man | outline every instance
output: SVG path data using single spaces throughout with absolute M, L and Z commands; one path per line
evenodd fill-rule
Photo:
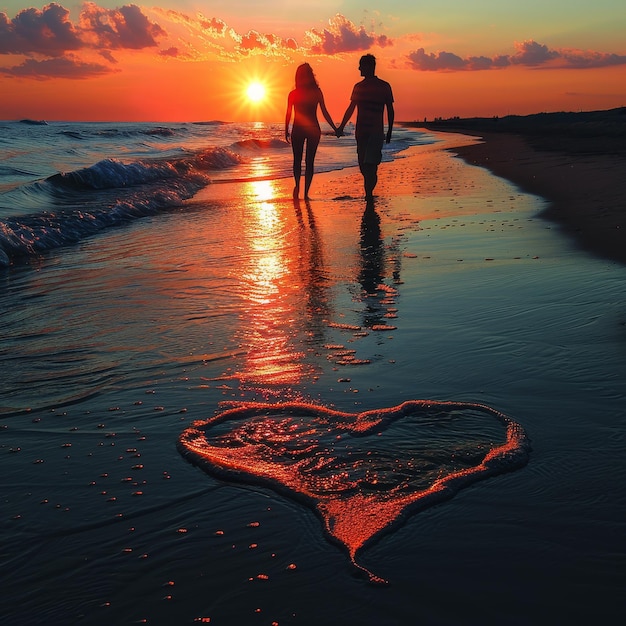
M 382 159 L 383 142 L 390 143 L 394 119 L 394 113 L 392 89 L 389 83 L 378 78 L 375 74 L 376 60 L 372 54 L 367 54 L 360 58 L 359 69 L 364 79 L 355 85 L 351 97 L 351 101 L 336 132 L 337 137 L 342 136 L 344 128 L 356 108 L 357 114 L 355 134 L 359 167 L 364 179 L 365 196 L 368 201 L 373 199 L 373 192 L 378 180 L 377 173 L 378 166 Z M 383 116 L 386 107 L 387 113 L 388 130 L 385 136 Z

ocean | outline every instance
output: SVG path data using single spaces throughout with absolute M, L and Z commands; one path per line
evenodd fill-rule
M 12 258 L 35 255 L 53 248 L 75 242 L 107 228 L 178 207 L 210 183 L 278 179 L 291 176 L 291 149 L 284 139 L 284 125 L 255 123 L 241 124 L 214 122 L 160 125 L 145 123 L 37 123 L 31 119 L 14 122 L 0 122 L 0 266 L 8 266 Z M 354 163 L 354 148 L 347 138 L 338 140 L 327 128 L 319 150 L 317 172 L 344 168 Z M 385 150 L 385 159 L 391 159 L 409 146 L 432 141 L 427 134 L 399 130 L 393 142 Z
M 623 266 L 586 254 L 539 216 L 546 201 L 455 157 L 452 146 L 476 140 L 458 135 L 429 133 L 399 127 L 385 153 L 374 205 L 365 204 L 352 137 L 322 136 L 309 203 L 292 199 L 291 155 L 280 124 L 139 124 L 2 122 L 0 128 L 0 452 L 2 459 L 0 616 L 5 624 L 195 624 L 455 626 L 613 623 L 624 613 L 626 473 L 626 316 Z

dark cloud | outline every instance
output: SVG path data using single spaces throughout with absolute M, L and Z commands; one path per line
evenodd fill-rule
M 5 13 L 0 13 L 0 54 L 24 54 L 39 53 L 48 56 L 61 56 L 67 51 L 77 50 L 84 46 L 79 32 L 69 19 L 69 11 L 61 6 L 53 3 L 48 5 L 42 9 L 28 8 L 21 11 L 11 21 Z
M 108 74 L 115 72 L 110 67 L 95 63 L 86 63 L 78 60 L 67 58 L 54 58 L 39 61 L 32 59 L 28 59 L 20 65 L 9 68 L 0 68 L 0 73 L 10 76 L 17 77 L 26 77 L 40 80 L 64 78 L 71 79 L 80 79 L 91 78 Z
M 28 8 L 21 11 L 12 20 L 4 13 L 0 13 L 0 54 L 22 54 L 27 55 L 38 54 L 50 57 L 61 56 L 68 52 L 87 48 L 120 49 L 139 49 L 156 46 L 158 38 L 166 35 L 165 31 L 157 24 L 149 21 L 137 5 L 126 5 L 116 9 L 106 9 L 99 7 L 93 2 L 84 3 L 77 25 L 69 20 L 69 11 L 59 4 L 51 3 L 42 9 Z
M 176 47 L 171 47 L 164 50 L 161 50 L 159 53 L 160 56 L 167 57 L 175 58 L 179 56 L 180 54 L 179 49 Z
M 626 64 L 626 55 L 619 55 L 577 50 L 551 50 L 545 45 L 530 40 L 519 43 L 515 43 L 516 53 L 512 55 L 499 55 L 495 57 L 473 57 L 463 58 L 449 52 L 427 53 L 421 48 L 409 54 L 407 58 L 409 67 L 422 71 L 469 71 L 497 69 L 513 66 L 520 66 L 536 68 L 584 69 Z
M 328 22 L 330 22 L 329 28 L 321 30 L 312 29 L 306 33 L 310 42 L 308 47 L 310 52 L 317 55 L 332 55 L 342 53 L 368 50 L 374 46 L 385 47 L 392 45 L 393 41 L 385 35 L 378 35 L 366 31 L 363 26 L 358 27 L 344 16 L 338 14 Z
M 109 50 L 102 50 L 98 52 L 98 54 L 112 64 L 117 64 L 118 62 L 117 60 Z
M 156 46 L 158 38 L 167 34 L 158 24 L 149 21 L 137 5 L 125 5 L 118 9 L 105 9 L 91 2 L 83 4 L 79 20 L 81 29 L 86 38 L 91 38 L 94 46 L 112 49 L 141 49 Z
M 560 53 L 556 51 L 552 51 L 545 45 L 530 40 L 515 44 L 517 51 L 515 55 L 508 58 L 512 64 L 530 66 L 540 66 L 560 57 Z
M 105 75 L 115 71 L 110 66 L 118 63 L 110 51 L 126 49 L 136 50 L 156 46 L 158 38 L 166 35 L 165 31 L 157 24 L 149 21 L 137 5 L 126 5 L 116 9 L 104 9 L 91 2 L 83 4 L 77 23 L 73 23 L 69 17 L 69 11 L 59 4 L 51 3 L 41 9 L 29 8 L 22 10 L 12 20 L 4 13 L 0 13 L 0 54 L 24 55 L 28 58 L 18 65 L 0 69 L 0 73 L 9 76 L 45 80 L 51 78 L 83 79 Z M 74 53 L 82 50 L 95 50 L 109 65 L 79 60 Z
M 619 55 L 612 53 L 602 53 L 591 51 L 569 50 L 563 50 L 560 55 L 567 63 L 567 67 L 582 69 L 606 67 L 621 65 L 626 64 L 626 55 Z
M 409 54 L 408 59 L 411 66 L 415 69 L 425 71 L 458 70 L 466 69 L 466 62 L 460 57 L 452 53 L 446 52 L 430 53 L 426 53 L 424 48 L 421 48 Z

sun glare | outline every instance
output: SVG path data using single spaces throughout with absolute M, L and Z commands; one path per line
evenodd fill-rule
M 229 88 L 224 95 L 232 104 L 232 112 L 233 118 L 251 121 L 275 121 L 284 115 L 284 94 L 288 92 L 289 84 L 275 68 L 263 65 L 260 69 L 256 66 L 250 67 L 242 67 L 239 74 L 232 81 Z
M 265 98 L 266 92 L 265 88 L 262 84 L 257 82 L 253 82 L 248 85 L 246 89 L 246 95 L 248 99 L 252 102 L 260 102 Z

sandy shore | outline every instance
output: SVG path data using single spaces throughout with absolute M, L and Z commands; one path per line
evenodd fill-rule
M 574 114 L 545 114 L 497 119 L 458 119 L 418 125 L 431 130 L 461 133 L 482 137 L 484 142 L 452 149 L 470 164 L 486 167 L 497 175 L 509 179 L 528 192 L 545 197 L 551 203 L 542 216 L 559 224 L 565 232 L 571 234 L 582 248 L 602 257 L 626 264 L 626 195 L 623 187 L 626 176 L 626 121 L 625 108 L 610 111 Z

